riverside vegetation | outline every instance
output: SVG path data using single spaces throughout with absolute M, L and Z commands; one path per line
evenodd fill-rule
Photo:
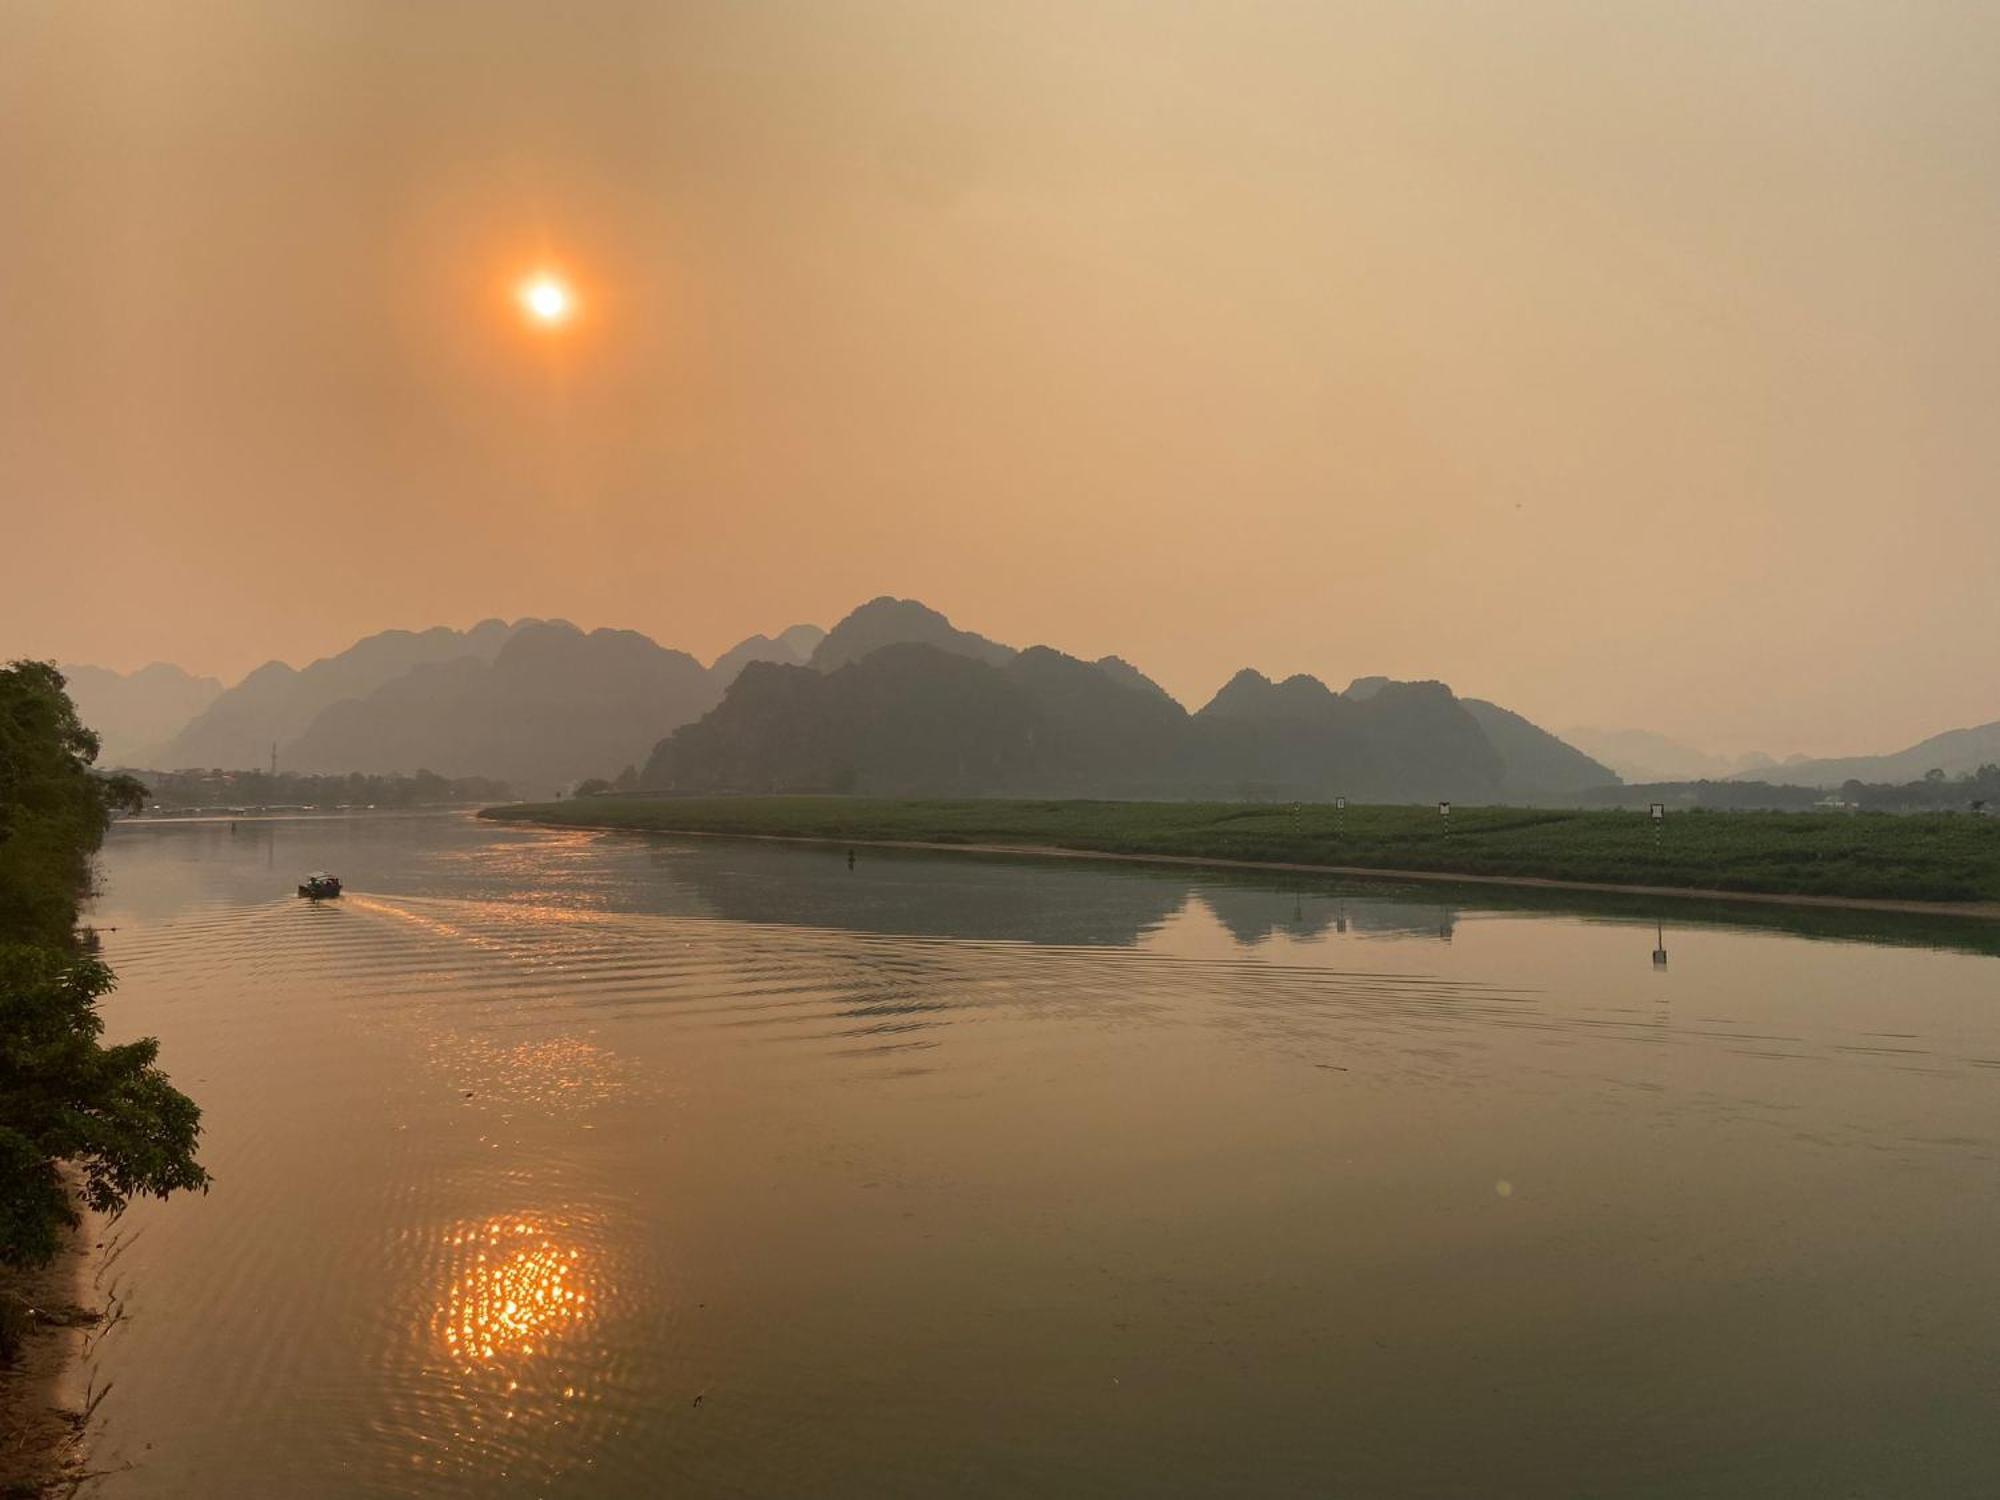
M 1632 812 L 1458 806 L 1444 817 L 1435 806 L 1335 806 L 1328 804 L 873 799 L 836 797 L 642 798 L 601 796 L 487 809 L 481 816 L 503 820 L 624 829 L 845 840 L 1034 846 L 1113 854 L 1318 865 L 1746 893 L 1966 903 L 2000 903 L 2000 819 L 1958 814 L 1901 816 L 1758 812 L 1670 814 L 1661 825 Z
M 77 928 L 79 904 L 90 891 L 92 860 L 115 810 L 136 808 L 146 790 L 130 777 L 103 777 L 92 770 L 98 739 L 79 722 L 60 673 L 50 664 L 27 661 L 0 667 L 0 1267 L 33 1267 L 50 1261 L 79 1221 L 81 1207 L 115 1212 L 131 1197 L 206 1187 L 207 1177 L 195 1158 L 200 1111 L 156 1066 L 158 1045 L 152 1038 L 105 1046 L 97 1003 L 116 984 L 112 970 L 94 956 L 94 942 Z
M 328 809 L 409 809 L 490 801 L 511 795 L 506 783 L 479 777 L 446 778 L 422 769 L 412 774 L 377 774 L 315 775 L 256 771 L 142 771 L 148 793 L 147 806 L 154 811 L 186 811 L 297 808 Z

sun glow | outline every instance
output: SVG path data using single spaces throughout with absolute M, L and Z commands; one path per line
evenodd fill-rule
M 572 291 L 562 280 L 551 274 L 543 273 L 532 277 L 521 285 L 518 294 L 522 307 L 532 321 L 542 326 L 553 327 L 566 323 L 573 316 L 575 301 Z

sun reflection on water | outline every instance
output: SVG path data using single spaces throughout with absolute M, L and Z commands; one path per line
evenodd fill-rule
M 553 1343 L 588 1320 L 594 1303 L 583 1258 L 577 1249 L 563 1247 L 530 1219 L 497 1219 L 453 1238 L 452 1246 L 471 1249 L 471 1263 L 452 1285 L 438 1317 L 446 1347 L 455 1358 L 468 1365 L 479 1366 L 510 1357 L 547 1352 Z
M 621 1094 L 628 1086 L 632 1069 L 613 1053 L 585 1037 L 566 1035 L 504 1043 L 485 1036 L 454 1033 L 431 1038 L 428 1045 L 433 1058 L 457 1087 L 480 1099 L 513 1104 L 532 1104 L 552 1112 L 601 1104 Z

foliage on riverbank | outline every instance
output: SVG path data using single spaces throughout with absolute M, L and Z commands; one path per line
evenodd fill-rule
M 1712 780 L 1627 784 L 1589 789 L 1575 795 L 1575 802 L 1590 809 L 1619 808 L 1643 811 L 1656 801 L 1671 810 L 1766 811 L 1843 810 L 1898 813 L 1935 812 L 1980 812 L 2000 807 L 2000 764 L 1987 764 L 1953 778 L 1938 770 L 1923 778 L 1905 783 L 1867 783 L 1851 779 L 1832 793 L 1820 787 L 1737 780 Z
M 96 1002 L 116 981 L 75 929 L 79 903 L 88 892 L 91 862 L 114 809 L 135 807 L 145 790 L 129 777 L 101 777 L 92 771 L 98 740 L 79 723 L 59 672 L 45 663 L 17 662 L 0 669 L 0 1264 L 36 1264 L 49 1259 L 78 1218 L 77 1200 L 108 1212 L 132 1197 L 206 1186 L 207 1177 L 194 1158 L 200 1112 L 156 1067 L 157 1043 L 150 1038 L 106 1048 Z
M 487 809 L 489 818 L 647 830 L 964 844 L 1039 845 L 1084 851 L 1338 866 L 1758 893 L 1963 902 L 2000 901 L 2000 819 L 1948 814 L 1903 817 L 1817 813 L 1672 813 L 1657 827 L 1645 813 L 1477 807 L 1427 807 L 1212 803 L 969 800 L 947 801 L 811 797 L 655 799 L 597 797 Z
M 506 783 L 483 777 L 447 778 L 423 769 L 413 773 L 325 775 L 216 770 L 140 771 L 148 789 L 147 808 L 154 811 L 226 810 L 419 808 L 491 801 L 512 795 Z

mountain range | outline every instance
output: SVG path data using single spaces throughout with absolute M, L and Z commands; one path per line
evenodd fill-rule
M 1276 682 L 1247 667 L 1193 714 L 1143 674 L 1117 657 L 1088 662 L 1041 645 L 1019 650 L 964 630 L 917 601 L 884 598 L 863 605 L 834 627 L 803 666 L 766 661 L 745 666 L 713 711 L 664 738 L 646 765 L 642 786 L 670 792 L 850 792 L 883 795 L 1320 798 L 1346 794 L 1360 800 L 1532 801 L 1558 799 L 1616 779 L 1609 770 L 1516 714 L 1480 700 L 1459 700 L 1444 683 L 1357 679 L 1343 694 L 1304 674 Z
M 1923 779 L 1932 770 L 1942 770 L 1947 777 L 1956 778 L 1977 772 L 1983 765 L 2000 764 L 2000 720 L 1985 724 L 1943 732 L 1898 752 L 1874 756 L 1787 760 L 1775 770 L 1746 774 L 1803 786 L 1837 788 L 1852 780 L 1875 784 L 1899 784 Z
M 158 750 L 162 768 L 207 767 L 246 769 L 264 766 L 275 747 L 288 769 L 320 771 L 418 769 L 381 763 L 347 766 L 292 764 L 288 748 L 325 710 L 345 701 L 364 697 L 418 667 L 467 660 L 491 662 L 519 629 L 541 622 L 485 620 L 465 632 L 442 627 L 415 632 L 393 628 L 365 637 L 344 651 L 297 669 L 273 659 L 217 697 Z
M 1303 674 L 1276 682 L 1246 668 L 1193 714 L 1135 666 L 1114 656 L 1086 662 L 1043 645 L 1020 650 L 958 627 L 924 603 L 885 597 L 863 604 L 827 631 L 808 623 L 746 638 L 707 665 L 632 631 L 579 629 L 565 620 L 484 620 L 468 629 L 386 630 L 301 668 L 269 661 L 229 688 L 160 665 L 129 676 L 76 666 L 86 719 L 107 725 L 105 765 L 246 769 L 277 763 L 299 774 L 414 771 L 501 779 L 535 796 L 643 764 L 645 784 L 660 790 L 858 790 L 976 794 L 1266 797 L 1351 795 L 1357 799 L 1560 800 L 1615 778 L 1604 766 L 1503 707 L 1454 695 L 1443 683 L 1358 678 L 1343 692 Z
M 507 780 L 520 795 L 539 795 L 643 765 L 642 784 L 658 791 L 844 791 L 908 794 L 1430 800 L 1568 804 L 1617 781 L 1761 776 L 1809 786 L 1913 781 L 1935 767 L 1954 777 L 2000 759 L 2000 722 L 1946 733 L 1890 755 L 1831 760 L 1714 757 L 1647 731 L 1575 730 L 1560 738 L 1496 703 L 1456 696 L 1446 684 L 1357 676 L 1341 691 L 1308 674 L 1275 681 L 1247 667 L 1192 713 L 1134 665 L 1111 655 L 1090 662 L 1042 645 L 1020 650 L 962 628 L 920 601 L 882 597 L 858 607 L 829 630 L 805 623 L 742 640 L 707 665 L 631 630 L 581 630 L 564 620 L 485 620 L 466 629 L 384 630 L 300 669 L 272 660 L 230 687 L 161 662 L 126 675 L 87 665 L 64 666 L 83 718 L 101 733 L 100 764 L 163 769 L 279 766 L 300 773 L 413 772 Z
M 1705 752 L 1649 731 L 1576 728 L 1565 731 L 1564 739 L 1616 771 L 1625 783 L 1637 785 L 1707 781 L 1752 781 L 1805 788 L 1836 789 L 1850 781 L 1893 786 L 1915 782 L 1936 769 L 1952 780 L 1972 775 L 1985 765 L 2000 764 L 2000 721 L 1940 733 L 1904 749 L 1883 754 L 1819 759 L 1795 754 L 1781 760 L 1761 752 L 1729 757 Z

